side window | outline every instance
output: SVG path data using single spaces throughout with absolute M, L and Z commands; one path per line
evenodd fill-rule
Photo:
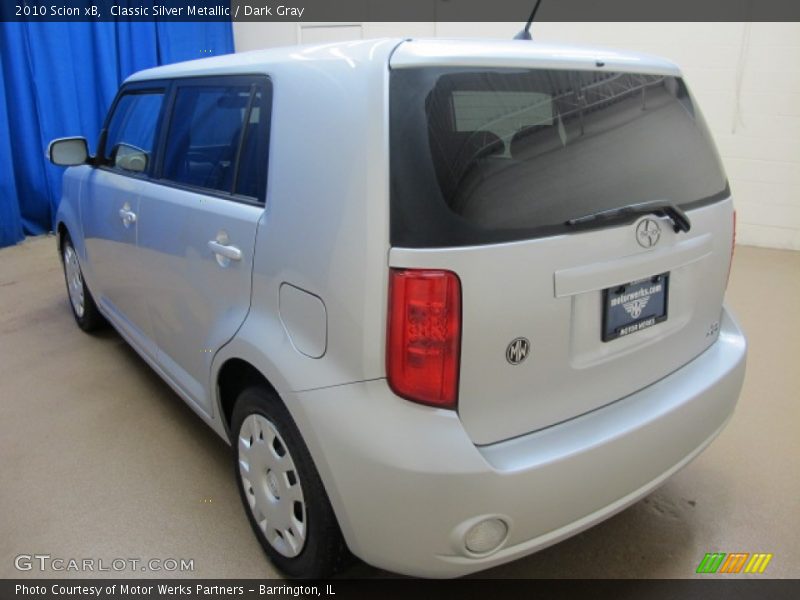
M 118 102 L 109 123 L 103 155 L 107 163 L 120 170 L 132 172 L 145 172 L 149 167 L 155 142 L 156 130 L 164 96 L 163 92 L 147 92 L 145 93 L 129 93 L 122 96 Z
M 264 202 L 266 190 L 271 109 L 271 86 L 268 79 L 239 83 L 234 84 L 196 83 L 180 85 L 177 90 L 168 132 L 161 177 L 176 183 L 242 196 Z
M 255 94 L 242 146 L 242 150 L 236 182 L 235 193 L 263 200 L 266 189 L 270 132 L 269 111 L 267 95 L 259 89 Z
M 234 183 L 236 160 L 244 123 L 250 103 L 251 89 L 249 85 L 237 86 L 192 86 L 182 87 L 177 90 L 164 159 L 162 176 L 174 182 L 218 191 L 231 192 Z

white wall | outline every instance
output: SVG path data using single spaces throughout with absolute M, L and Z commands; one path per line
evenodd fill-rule
M 533 26 L 535 40 L 606 46 L 666 56 L 681 66 L 711 128 L 729 175 L 738 213 L 738 242 L 745 244 L 800 250 L 800 23 L 538 23 Z M 509 38 L 521 28 L 521 23 L 382 23 L 367 22 L 337 24 L 233 23 L 237 51 L 292 44 L 387 36 L 492 37 Z

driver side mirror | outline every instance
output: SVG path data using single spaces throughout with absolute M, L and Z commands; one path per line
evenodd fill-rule
M 55 165 L 68 167 L 86 164 L 89 159 L 88 145 L 86 139 L 82 137 L 71 137 L 69 138 L 62 138 L 54 140 L 49 144 L 47 154 L 49 160 Z

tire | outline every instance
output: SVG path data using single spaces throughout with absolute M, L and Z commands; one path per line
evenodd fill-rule
M 244 390 L 237 399 L 232 416 L 231 437 L 237 486 L 251 526 L 265 552 L 276 567 L 290 577 L 317 579 L 330 577 L 343 568 L 351 558 L 321 480 L 307 448 L 290 414 L 276 395 L 264 387 L 252 387 Z
M 83 277 L 77 253 L 69 236 L 65 232 L 61 247 L 61 257 L 70 306 L 77 325 L 85 332 L 95 331 L 105 326 L 106 321 L 99 311 Z

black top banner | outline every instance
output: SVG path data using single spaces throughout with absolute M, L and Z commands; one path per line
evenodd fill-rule
M 357 22 L 380 21 L 525 22 L 536 0 L 187 0 L 4 0 L 0 6 L 0 21 L 226 21 L 275 22 Z M 681 22 L 800 21 L 800 2 L 793 0 L 543 0 L 536 17 L 537 22 L 638 22 L 677 21 Z

